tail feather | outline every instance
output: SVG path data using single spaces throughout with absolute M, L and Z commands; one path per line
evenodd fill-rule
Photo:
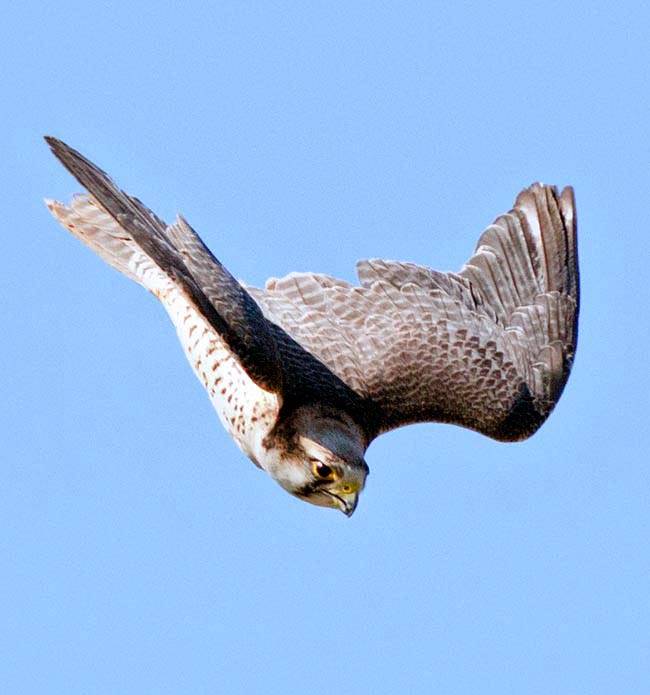
M 170 279 L 114 219 L 95 203 L 91 195 L 77 194 L 68 206 L 54 200 L 46 200 L 46 205 L 54 217 L 78 239 L 114 268 L 135 282 L 141 285 L 158 297 L 172 286 Z

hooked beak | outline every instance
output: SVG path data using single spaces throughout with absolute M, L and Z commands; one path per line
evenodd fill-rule
M 353 514 L 357 506 L 360 490 L 348 492 L 339 491 L 335 492 L 326 489 L 322 489 L 310 494 L 305 494 L 298 492 L 293 492 L 294 495 L 314 505 L 338 509 L 349 517 Z
M 346 493 L 339 493 L 331 495 L 335 498 L 337 508 L 349 517 L 351 517 L 357 507 L 359 496 L 359 491 Z

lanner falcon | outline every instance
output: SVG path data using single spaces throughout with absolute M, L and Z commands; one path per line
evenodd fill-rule
M 358 286 L 321 274 L 293 273 L 281 279 L 270 279 L 262 290 L 239 283 L 212 254 L 182 216 L 169 226 L 139 201 L 120 190 L 106 174 L 62 141 L 48 137 L 47 141 L 55 155 L 89 193 L 75 196 L 69 206 L 48 200 L 49 210 L 67 229 L 116 269 L 145 287 L 160 300 L 170 316 L 194 372 L 205 387 L 222 422 L 241 450 L 291 494 L 314 504 L 353 513 L 369 469 L 363 457 L 370 442 L 380 434 L 403 425 L 426 421 L 454 423 L 501 441 L 517 441 L 531 436 L 547 418 L 565 387 L 576 349 L 579 290 L 573 191 L 536 183 L 520 193 L 511 211 L 497 218 L 480 237 L 475 253 L 458 273 L 441 272 L 410 263 L 368 259 L 357 264 Z

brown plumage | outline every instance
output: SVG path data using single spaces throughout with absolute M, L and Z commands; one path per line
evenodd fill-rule
M 438 421 L 459 424 L 500 440 L 519 440 L 531 435 L 544 421 L 559 398 L 571 368 L 577 339 L 578 283 L 575 218 L 573 192 L 567 187 L 559 196 L 554 188 L 536 183 L 518 196 L 513 211 L 498 218 L 482 235 L 473 256 L 458 274 L 444 273 L 409 263 L 378 260 L 360 261 L 357 266 L 360 286 L 354 286 L 323 275 L 293 274 L 280 280 L 269 280 L 264 291 L 248 288 L 268 318 L 282 326 L 298 343 L 320 359 L 355 392 L 375 405 L 377 433 L 415 422 Z
M 91 194 L 76 197 L 70 206 L 49 202 L 50 211 L 75 235 L 116 268 L 154 293 L 168 310 L 193 369 L 204 384 L 226 428 L 247 455 L 291 493 L 316 504 L 336 507 L 351 515 L 366 477 L 365 449 L 376 435 L 405 424 L 426 421 L 456 423 L 502 441 L 520 440 L 533 434 L 548 416 L 560 396 L 570 372 L 576 347 L 579 292 L 573 190 L 535 184 L 520 193 L 511 212 L 499 217 L 480 237 L 475 253 L 458 273 L 444 273 L 413 264 L 379 260 L 362 261 L 357 265 L 358 287 L 325 275 L 298 273 L 268 281 L 264 290 L 242 285 L 222 266 L 182 217 L 168 226 L 136 199 L 122 192 L 102 171 L 61 141 L 46 138 L 56 156 Z

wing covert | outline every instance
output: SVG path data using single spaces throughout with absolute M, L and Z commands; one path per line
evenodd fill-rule
M 167 225 L 138 200 L 122 191 L 104 172 L 78 152 L 59 140 L 47 137 L 47 141 L 56 157 L 91 194 L 76 197 L 69 207 L 53 201 L 48 202 L 49 209 L 76 236 L 122 273 L 156 293 L 170 281 L 228 346 L 248 375 L 259 388 L 279 395 L 279 405 L 288 410 L 306 404 L 320 403 L 349 412 L 359 421 L 365 421 L 373 408 L 312 354 L 308 352 L 280 327 L 266 318 L 254 298 L 213 255 L 190 225 L 180 215 L 173 224 Z M 151 283 L 151 273 L 157 275 L 155 283 Z M 149 276 L 144 283 L 142 273 Z
M 459 273 L 444 273 L 410 263 L 379 260 L 362 261 L 356 266 L 361 286 L 354 286 L 324 275 L 294 273 L 280 280 L 270 280 L 264 290 L 250 289 L 267 317 L 284 328 L 292 337 L 377 410 L 376 434 L 411 422 L 438 421 L 459 424 L 500 440 L 517 440 L 531 435 L 544 421 L 560 396 L 570 370 L 577 340 L 578 276 L 573 192 L 568 187 L 559 195 L 554 187 L 535 184 L 518 196 L 512 211 L 498 218 L 480 237 L 475 253 Z
M 358 262 L 359 287 L 325 275 L 298 273 L 269 281 L 263 290 L 244 286 L 213 256 L 195 232 L 182 218 L 168 226 L 135 198 L 121 191 L 104 172 L 59 140 L 46 138 L 56 156 L 92 195 L 77 197 L 69 208 L 52 201 L 49 208 L 73 233 L 119 270 L 140 283 L 151 269 L 158 279 L 141 283 L 153 290 L 170 282 L 219 335 L 257 386 L 280 395 L 279 404 L 287 409 L 314 403 L 348 412 L 365 430 L 368 441 L 380 433 L 412 422 L 437 421 L 459 424 L 500 440 L 519 440 L 531 435 L 547 418 L 561 394 L 571 369 L 576 346 L 579 293 L 575 209 L 572 190 L 536 184 L 520 193 L 512 210 L 496 219 L 482 234 L 473 255 L 458 273 L 441 272 L 414 264 L 375 259 Z
M 56 157 L 89 192 L 97 203 L 164 273 L 172 279 L 196 309 L 224 340 L 237 356 L 245 370 L 257 385 L 269 391 L 278 392 L 282 389 L 282 369 L 275 341 L 268 324 L 254 300 L 210 252 L 190 226 L 180 217 L 169 227 L 140 201 L 121 191 L 104 172 L 78 152 L 55 138 L 45 137 Z M 117 267 L 124 272 L 122 264 L 118 262 Z

